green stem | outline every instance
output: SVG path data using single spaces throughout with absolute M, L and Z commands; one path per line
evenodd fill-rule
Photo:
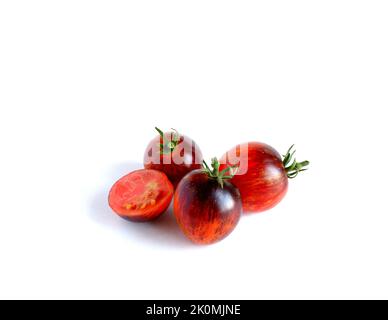
M 169 141 L 165 142 L 165 135 L 163 131 L 157 127 L 155 127 L 155 130 L 158 132 L 162 139 L 162 143 L 160 145 L 160 153 L 163 154 L 169 154 L 173 152 L 178 145 L 180 141 L 180 135 L 177 130 L 173 129 L 171 129 L 175 132 L 172 135 L 172 139 Z
M 237 171 L 233 170 L 233 169 L 238 167 L 236 166 L 229 166 L 221 171 L 219 170 L 220 168 L 220 164 L 217 158 L 212 158 L 212 160 L 211 165 L 212 169 L 210 168 L 206 162 L 207 161 L 203 161 L 203 172 L 207 174 L 210 178 L 215 179 L 220 185 L 222 189 L 224 185 L 224 181 L 228 180 L 233 178 Z M 229 176 L 225 174 L 229 171 L 231 171 L 230 172 Z
M 164 137 L 164 132 L 157 127 L 155 127 L 156 130 L 163 139 Z
M 304 167 L 306 167 L 311 163 L 308 161 L 297 162 L 297 161 L 294 157 L 296 150 L 292 150 L 294 149 L 294 145 L 292 145 L 284 156 L 283 163 L 285 169 L 287 173 L 288 178 L 292 179 L 296 177 L 300 172 L 308 170 Z

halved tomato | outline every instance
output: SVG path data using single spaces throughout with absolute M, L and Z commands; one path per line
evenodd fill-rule
M 123 218 L 131 221 L 142 222 L 155 219 L 167 210 L 171 202 L 173 196 L 174 188 L 172 184 L 164 173 L 154 170 L 144 169 L 135 171 L 123 177 L 114 184 L 109 194 L 109 204 L 113 211 Z

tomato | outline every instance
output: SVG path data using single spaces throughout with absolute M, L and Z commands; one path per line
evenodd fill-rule
M 182 135 L 175 131 L 163 133 L 160 129 L 156 128 L 159 134 L 148 145 L 144 155 L 144 167 L 147 169 L 152 169 L 164 172 L 168 177 L 175 187 L 184 176 L 191 171 L 201 168 L 203 159 L 201 150 L 193 140 L 186 136 Z
M 283 160 L 280 155 L 275 149 L 268 145 L 256 142 L 252 142 L 243 144 L 237 146 L 225 154 L 221 159 L 221 170 L 229 166 L 236 165 L 239 167 L 231 181 L 240 191 L 242 199 L 243 207 L 244 212 L 260 212 L 274 207 L 283 199 L 287 192 L 288 188 L 288 178 L 294 178 L 300 172 L 306 170 L 304 167 L 308 165 L 309 161 L 299 163 L 292 159 L 296 151 L 292 151 L 293 146 L 289 149 Z
M 206 166 L 206 170 L 197 170 L 193 171 L 184 177 L 179 184 L 175 192 L 174 201 L 174 213 L 180 227 L 186 236 L 195 243 L 200 244 L 210 244 L 221 240 L 230 234 L 235 228 L 239 221 L 242 211 L 242 206 L 240 194 L 237 188 L 227 181 L 231 177 L 224 175 L 226 172 L 219 172 L 219 165 L 217 159 L 213 159 L 213 171 Z
M 109 204 L 113 211 L 123 218 L 132 221 L 139 222 L 152 220 L 156 218 L 166 211 L 170 204 L 173 196 L 174 190 L 173 186 L 164 173 L 154 170 L 149 170 L 141 169 L 133 172 L 123 177 L 114 184 L 109 194 Z

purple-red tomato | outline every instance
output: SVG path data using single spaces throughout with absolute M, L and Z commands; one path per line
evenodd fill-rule
M 219 171 L 219 165 L 217 159 L 213 159 L 213 171 L 206 166 L 205 170 L 197 170 L 193 171 L 184 177 L 179 184 L 175 192 L 174 199 L 174 211 L 178 224 L 186 236 L 195 243 L 200 244 L 211 244 L 221 240 L 230 234 L 235 228 L 240 218 L 242 211 L 242 206 L 240 194 L 236 187 L 227 181 L 230 177 Z
M 201 168 L 203 159 L 201 151 L 196 143 L 188 137 L 180 134 L 176 131 L 173 131 L 164 133 L 160 129 L 156 128 L 159 134 L 148 145 L 144 155 L 144 167 L 147 169 L 152 169 L 164 172 L 168 177 L 175 187 L 183 177 L 191 171 Z
M 170 204 L 173 196 L 174 190 L 173 186 L 164 173 L 154 170 L 146 170 L 144 169 L 135 171 L 123 177 L 114 184 L 109 194 L 109 204 L 113 211 L 123 218 L 131 221 L 140 222 L 149 221 L 156 218 L 166 211 Z
M 221 170 L 229 166 L 238 166 L 237 172 L 230 181 L 240 190 L 244 212 L 260 212 L 274 207 L 281 201 L 287 192 L 288 188 L 288 179 L 296 177 L 299 172 L 304 171 L 309 162 L 305 161 L 300 163 L 293 159 L 295 152 L 290 148 L 284 158 L 272 147 L 263 143 L 253 142 L 239 145 L 227 152 L 221 159 Z

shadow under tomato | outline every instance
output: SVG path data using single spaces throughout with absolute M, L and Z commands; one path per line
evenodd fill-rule
M 136 223 L 124 220 L 114 213 L 109 206 L 108 201 L 108 194 L 111 186 L 116 180 L 132 171 L 143 168 L 141 164 L 131 163 L 121 164 L 108 171 L 108 175 L 105 187 L 102 187 L 92 198 L 90 204 L 91 218 L 97 223 L 101 224 L 122 234 L 126 234 L 131 240 L 140 241 L 154 245 L 174 247 L 193 247 L 190 241 L 185 238 L 178 226 L 172 211 L 172 205 L 165 213 L 155 220 L 148 222 L 140 223 Z

